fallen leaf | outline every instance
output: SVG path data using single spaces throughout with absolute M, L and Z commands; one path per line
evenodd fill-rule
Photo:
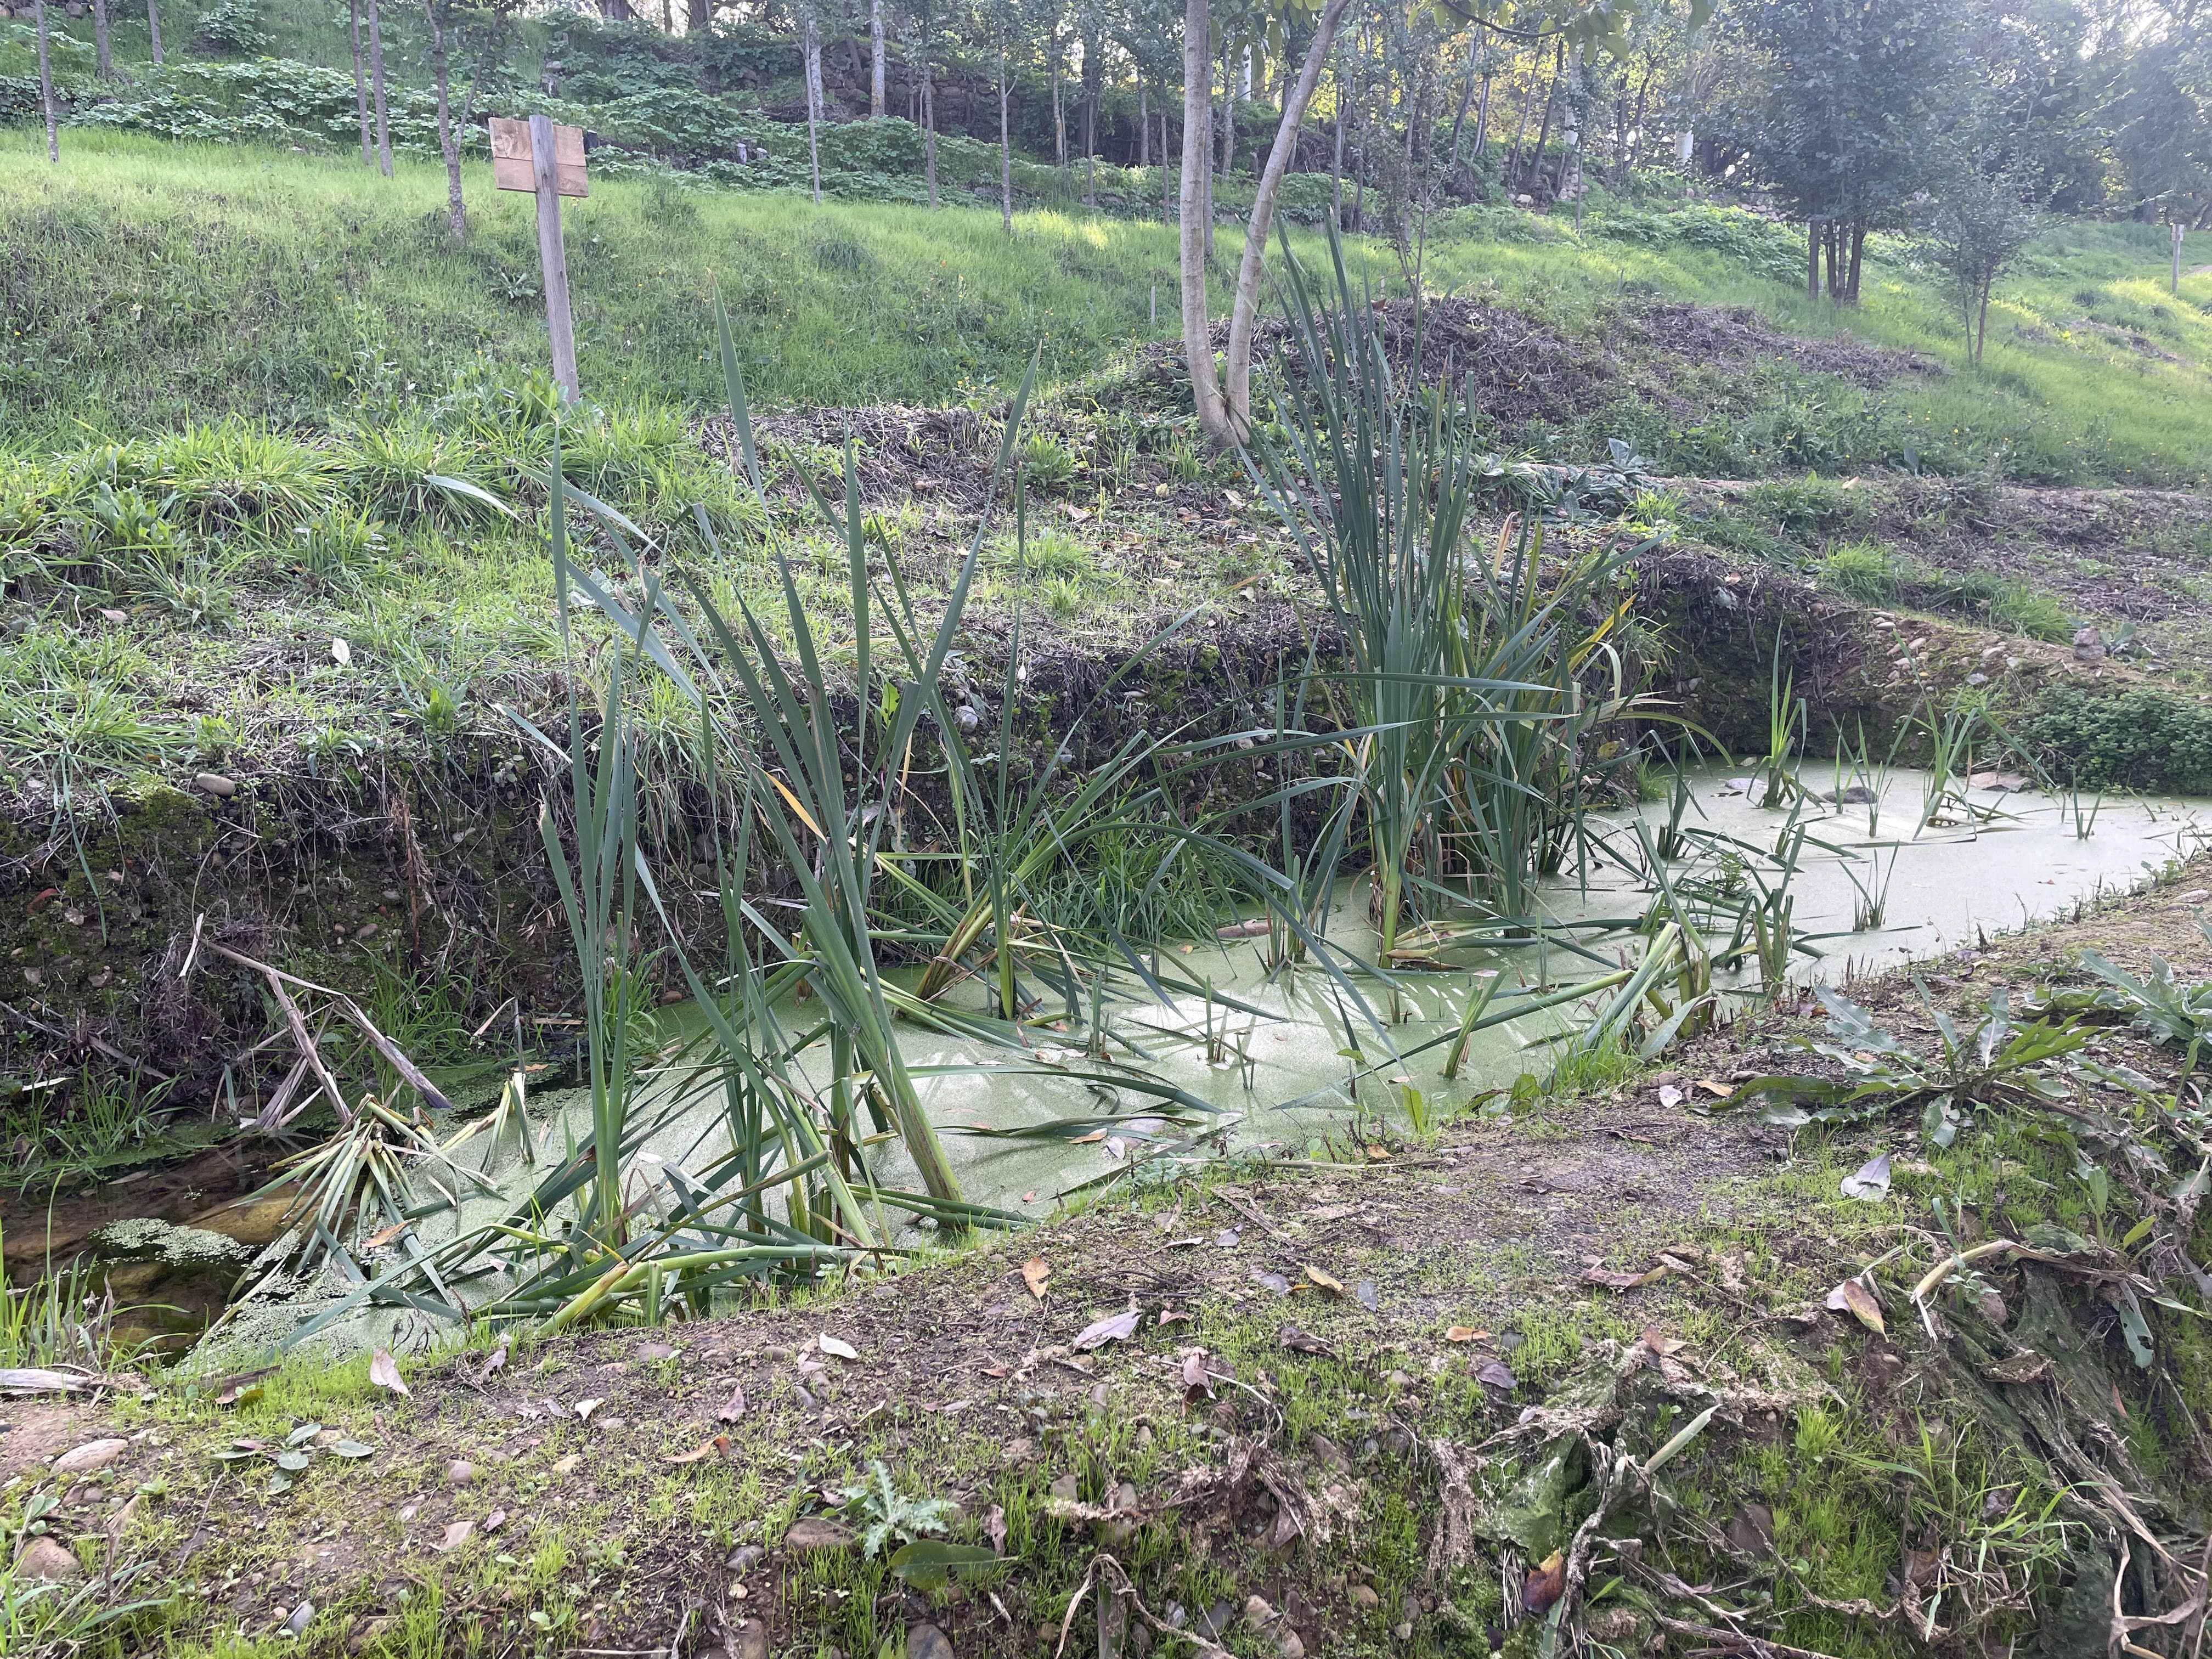
M 1218 1245 L 1224 1248 L 1234 1248 L 1239 1243 L 1241 1237 L 1240 1231 L 1233 1229 L 1224 1229 L 1217 1233 L 1215 1241 Z
M 1641 1334 L 1639 1340 L 1647 1349 L 1658 1355 L 1670 1356 L 1686 1346 L 1684 1340 L 1666 1336 L 1655 1326 L 1647 1326 Z
M 486 1382 L 505 1368 L 508 1359 L 509 1349 L 507 1342 L 501 1341 L 487 1359 L 478 1376 L 478 1382 Z
M 1182 1372 L 1188 1400 L 1194 1400 L 1201 1395 L 1210 1398 L 1213 1395 L 1211 1380 L 1205 1364 L 1205 1350 L 1194 1349 L 1185 1359 Z
M 986 1531 L 994 1553 L 1003 1557 L 1007 1538 L 1007 1527 L 1006 1512 L 1002 1505 L 994 1504 L 988 1513 L 986 1519 Z
M 1372 1280 L 1361 1280 L 1352 1289 L 1352 1297 L 1370 1312 L 1379 1311 L 1379 1295 Z
M 392 1243 L 414 1224 L 411 1220 L 402 1220 L 374 1233 L 362 1241 L 362 1248 L 365 1249 L 380 1249 Z
M 857 1360 L 860 1357 L 856 1349 L 848 1343 L 824 1333 L 817 1337 L 817 1346 L 823 1353 L 848 1360 Z
M 565 1477 L 574 1473 L 581 1462 L 580 1455 L 572 1453 L 562 1457 L 551 1465 L 550 1471 L 556 1477 Z
M 1583 1282 L 1602 1285 L 1617 1292 L 1623 1292 L 1650 1284 L 1664 1277 L 1669 1270 L 1662 1266 L 1641 1273 L 1634 1273 L 1594 1267 L 1586 1269 L 1582 1277 Z
M 374 1352 L 369 1369 L 369 1379 L 373 1384 L 404 1397 L 410 1395 L 410 1389 L 399 1373 L 393 1358 L 387 1350 L 378 1348 Z
M 1870 1202 L 1881 1202 L 1888 1195 L 1891 1182 L 1891 1157 L 1887 1152 L 1869 1160 L 1854 1173 L 1841 1181 L 1840 1188 L 1843 1195 Z
M 717 1414 L 717 1420 L 725 1423 L 737 1423 L 745 1415 L 746 1403 L 742 1384 L 733 1386 L 731 1395 Z
M 1694 1087 L 1708 1092 L 1716 1098 L 1724 1100 L 1729 1098 L 1735 1091 L 1733 1086 L 1708 1079 L 1698 1079 Z
M 467 1540 L 475 1530 L 475 1522 L 470 1519 L 453 1522 L 447 1526 L 441 1540 L 432 1547 L 442 1552 L 447 1552 L 456 1548 Z
M 1288 1296 L 1291 1290 L 1290 1281 L 1282 1274 L 1255 1268 L 1249 1273 L 1253 1281 L 1273 1291 L 1279 1296 Z
M 1555 1550 L 1538 1568 L 1528 1574 L 1523 1583 L 1522 1599 L 1524 1610 L 1532 1616 L 1542 1616 L 1558 1600 L 1565 1590 L 1565 1566 L 1563 1552 Z
M 1886 1327 L 1881 1302 L 1875 1294 L 1860 1279 L 1853 1278 L 1842 1282 L 1829 1293 L 1826 1305 L 1832 1310 L 1850 1312 L 1860 1322 L 1877 1334 L 1886 1334 Z
M 508 1518 L 507 1511 L 502 1509 L 495 1509 L 485 1519 L 483 1529 L 487 1535 L 499 1531 L 505 1524 Z
M 1133 1307 L 1125 1312 L 1095 1322 L 1083 1329 L 1073 1340 L 1071 1345 L 1076 1351 L 1085 1351 L 1099 1347 L 1109 1342 L 1127 1340 L 1136 1332 L 1140 1317 L 1139 1310 Z
M 1023 1264 L 1021 1270 L 1023 1278 L 1030 1293 L 1036 1301 L 1042 1302 L 1052 1270 L 1042 1257 L 1033 1257 Z
M 580 1420 L 587 1421 L 592 1414 L 605 1402 L 598 1398 L 578 1400 L 574 1408 L 575 1416 Z
M 1157 1326 L 1163 1327 L 1179 1322 L 1194 1322 L 1194 1316 L 1185 1310 L 1164 1305 L 1155 1321 Z
M 1340 1298 L 1347 1294 L 1345 1285 L 1338 1279 L 1323 1270 L 1309 1264 L 1304 1268 L 1306 1277 L 1311 1285 Z
M 1455 1343 L 1468 1343 L 1487 1339 L 1491 1334 L 1486 1330 L 1461 1325 L 1455 1325 L 1448 1328 L 1445 1334 L 1445 1340 Z
M 1328 1341 L 1293 1327 L 1285 1327 L 1280 1331 L 1279 1339 L 1281 1346 L 1287 1350 L 1303 1354 L 1328 1357 L 1334 1352 Z
M 1670 1109 L 1679 1106 L 1685 1097 L 1682 1091 L 1673 1084 L 1661 1085 L 1656 1093 L 1661 1106 Z
M 351 659 L 351 650 L 349 642 L 342 637 L 332 637 L 331 643 L 331 655 L 341 665 L 349 665 Z
M 702 1462 L 719 1454 L 726 1452 L 729 1443 L 729 1436 L 719 1433 L 691 1450 L 670 1456 L 666 1461 L 672 1465 L 689 1465 Z
M 1510 1392 L 1517 1389 L 1517 1380 L 1509 1368 L 1501 1361 L 1493 1358 L 1485 1358 L 1475 1369 L 1476 1379 L 1486 1386 Z
M 349 1438 L 340 1440 L 329 1449 L 331 1455 L 343 1459 L 356 1460 L 373 1455 L 374 1449 L 373 1446 Z

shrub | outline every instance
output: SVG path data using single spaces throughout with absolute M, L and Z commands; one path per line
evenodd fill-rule
M 2021 728 L 2023 736 L 2057 761 L 2062 775 L 2070 773 L 2088 787 L 2118 787 L 2190 795 L 2212 793 L 2212 707 L 2146 686 L 2110 696 L 2095 696 L 2069 685 L 2046 688 Z

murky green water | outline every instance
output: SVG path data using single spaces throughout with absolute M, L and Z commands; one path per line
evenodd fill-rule
M 1038 1031 L 1033 1060 L 907 1025 L 902 1048 L 911 1066 L 957 1068 L 917 1079 L 969 1200 L 1042 1217 L 1065 1196 L 1136 1166 L 1184 1138 L 1211 1128 L 1225 1145 L 1304 1150 L 1323 1137 L 1340 1137 L 1357 1115 L 1402 1111 L 1407 1086 L 1440 1116 L 1552 1064 L 1547 1039 L 1583 1024 L 1589 1004 L 1528 1012 L 1475 1035 L 1455 1081 L 1440 1074 L 1467 1004 L 1492 970 L 1503 974 L 1500 1009 L 1524 986 L 1574 984 L 1634 958 L 1635 935 L 1576 931 L 1595 918 L 1634 919 L 1650 902 L 1650 887 L 1637 873 L 1606 866 L 1549 884 L 1545 936 L 1502 951 L 1451 949 L 1449 970 L 1404 969 L 1386 977 L 1356 966 L 1376 955 L 1363 890 L 1342 883 L 1327 937 L 1344 957 L 1341 977 L 1313 964 L 1269 971 L 1265 939 L 1201 941 L 1164 954 L 1163 973 L 1215 991 L 1154 1000 L 1127 974 L 1107 1017 L 1110 1058 L 1159 1077 L 1217 1109 L 1216 1116 L 1127 1124 L 1085 1141 L 989 1139 L 964 1133 L 1146 1109 L 1142 1096 L 1096 1092 L 1060 1068 L 1083 1063 L 1084 1024 Z M 2130 884 L 2201 844 L 2194 806 L 2177 800 L 2106 803 L 2088 838 L 2076 836 L 2070 805 L 2041 794 L 1972 791 L 1981 821 L 1918 830 L 1926 781 L 1901 772 L 1885 788 L 1872 834 L 1867 803 L 1804 811 L 1808 835 L 1790 885 L 1798 928 L 1823 937 L 1792 970 L 1807 982 L 1936 957 Z M 1698 775 L 1685 825 L 1707 834 L 1711 848 L 1771 848 L 1785 822 L 1715 772 Z M 644 1184 L 670 1168 L 699 1170 L 729 1146 L 709 1089 L 649 1139 L 633 1173 Z M 588 1126 L 588 1102 L 580 1091 L 543 1091 L 531 1104 L 537 1135 L 554 1151 Z M 237 1338 L 272 1337 L 331 1293 L 301 1285 L 289 1304 L 241 1322 Z M 408 1340 L 407 1316 L 374 1310 L 349 1327 L 345 1341 Z M 432 1246 L 499 1207 L 481 1198 L 422 1229 Z M 635 1109 L 666 1110 L 687 1080 L 671 1072 L 651 1079 Z M 1856 904 L 1886 884 L 1887 915 L 1880 930 L 1850 932 Z M 877 1149 L 876 1177 L 887 1187 L 914 1184 L 912 1169 L 889 1147 Z M 1633 815 L 1621 812 L 1605 826 L 1613 846 L 1634 851 Z M 520 1192 L 529 1174 L 511 1154 L 497 1171 Z M 827 1078 L 827 1042 L 809 1052 L 810 1073 Z M 677 1008 L 665 1012 L 672 1036 L 688 1024 Z M 1826 792 L 1832 781 L 1808 770 L 1805 787 Z M 1710 877 L 1719 869 L 1711 853 L 1694 866 Z M 1668 808 L 1640 809 L 1656 826 Z

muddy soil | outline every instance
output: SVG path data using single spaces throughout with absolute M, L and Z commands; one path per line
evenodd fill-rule
M 416 1362 L 404 1400 L 368 1384 L 361 1368 L 289 1367 L 216 1406 L 217 1388 L 18 1410 L 0 1442 L 0 1474 L 60 1489 L 55 1534 L 119 1552 L 183 1593 L 167 1614 L 185 1637 L 273 1632 L 311 1601 L 298 1651 L 398 1653 L 424 1610 L 484 1653 L 660 1648 L 687 1631 L 701 1652 L 874 1652 L 876 1638 L 927 1623 L 961 1656 L 1053 1652 L 1069 1597 L 1103 1551 L 1116 1552 L 1148 1613 L 1222 1617 L 1239 1652 L 1367 1653 L 1488 1651 L 1513 1620 L 1494 1593 L 1536 1564 L 1485 1542 L 1467 1578 L 1436 1564 L 1467 1541 L 1453 1484 L 1471 1446 L 1510 1447 L 1532 1423 L 1576 1421 L 1594 1378 L 1711 1401 L 1714 1424 L 1695 1457 L 1702 1495 L 1654 1525 L 1683 1573 L 1604 1626 L 1650 1652 L 1758 1651 L 1723 1630 L 1692 1564 L 1731 1512 L 1768 1517 L 1721 1547 L 1738 1587 L 1774 1582 L 1773 1519 L 1752 1474 L 1816 1405 L 1901 1458 L 1933 1423 L 1974 1408 L 1946 1379 L 1946 1350 L 1896 1308 L 1883 1334 L 1825 1306 L 1826 1286 L 1916 1239 L 1930 1197 L 1960 1190 L 1905 1122 L 1793 1134 L 1724 1104 L 1735 1082 L 1773 1068 L 1815 1024 L 1809 1004 L 1723 1029 L 1650 1074 L 1589 1096 L 1523 1103 L 1512 1121 L 1462 1121 L 1425 1144 L 1340 1125 L 1322 1155 L 1255 1161 L 833 1295 L 650 1331 L 586 1334 Z M 2212 972 L 2199 866 L 2158 890 L 1930 964 L 1922 981 L 1954 1015 L 2069 976 L 2071 953 L 2088 945 L 2139 972 L 2163 956 L 2191 979 Z M 2153 1518 L 2183 1514 L 2212 1474 L 2205 1441 L 2127 1358 L 2118 1325 L 2093 1301 L 2075 1310 L 2072 1343 L 2136 1427 L 2086 1443 Z M 1006 1557 L 987 1580 L 932 1591 L 902 1584 L 822 1510 L 880 1462 L 895 1491 L 957 1501 L 952 1528 Z M 1921 1605 L 1914 1537 L 1904 1545 L 1887 1599 L 1819 1626 L 1838 1601 L 1818 1560 L 1787 1564 L 1779 1580 L 1811 1653 L 1916 1651 L 1893 1622 Z M 1915 1048 L 1932 1035 L 1917 986 L 1889 979 L 1850 992 Z M 1875 1210 L 1837 1194 L 1834 1178 L 1874 1150 L 1895 1150 L 1896 1199 Z M 128 1442 L 96 1476 L 54 1481 L 45 1468 L 58 1451 L 111 1433 Z M 2105 1031 L 2096 1057 L 2166 1078 L 2178 1057 L 2125 1030 Z M 2031 1415 L 2064 1395 L 2048 1367 L 2008 1371 L 1999 1390 Z M 2033 1267 L 1990 1276 L 2020 1322 L 2057 1292 Z M 273 1491 L 269 1448 L 311 1421 L 308 1468 Z M 1968 1235 L 2004 1227 L 2002 1194 L 1952 1213 Z M 1130 1307 L 1144 1316 L 1128 1337 L 1095 1341 L 1084 1333 Z M 2155 1474 L 2136 1463 L 2150 1421 L 2165 1438 Z M 2045 1613 L 2064 1613 L 2062 1570 L 2039 1582 Z M 343 1435 L 372 1449 L 358 1461 L 313 1449 Z M 1993 1630 L 2031 1639 L 2033 1613 Z M 1737 1629 L 1776 1633 L 1755 1611 Z

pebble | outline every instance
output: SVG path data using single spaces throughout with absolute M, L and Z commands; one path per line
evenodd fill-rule
M 1392 1635 L 1401 1644 L 1410 1643 L 1413 1633 L 1413 1626 L 1410 1621 L 1403 1621 L 1393 1628 Z
M 848 1547 L 854 1540 L 851 1533 L 836 1522 L 819 1516 L 805 1516 L 793 1522 L 785 1535 L 784 1547 L 789 1550 L 803 1552 L 840 1550 Z
M 203 772 L 197 775 L 193 781 L 196 787 L 204 793 L 222 798 L 235 796 L 239 787 L 235 781 L 225 775 L 209 772 Z
M 955 1659 L 954 1650 L 950 1641 L 942 1631 L 933 1624 L 920 1623 L 908 1627 L 906 1650 L 907 1659 Z
M 1349 1591 L 1350 1600 L 1357 1606 L 1365 1610 L 1373 1610 L 1380 1606 L 1380 1599 L 1377 1592 L 1366 1583 L 1354 1584 Z
M 749 1544 L 738 1547 L 732 1552 L 726 1563 L 726 1570 L 732 1574 L 742 1577 L 752 1571 L 765 1558 L 765 1550 L 759 1545 Z
M 81 1575 L 82 1566 L 75 1553 L 48 1536 L 32 1539 L 15 1560 L 15 1575 L 20 1579 L 53 1582 L 75 1578 Z
M 118 1437 L 106 1437 L 88 1442 L 66 1451 L 55 1459 L 52 1468 L 56 1474 L 82 1474 L 103 1468 L 115 1462 L 128 1447 L 129 1441 Z
M 295 1638 L 303 1634 L 313 1620 L 316 1610 L 312 1601 L 303 1600 L 291 1613 L 283 1626 L 285 1633 Z
M 1073 1502 L 1079 1499 L 1078 1477 L 1072 1473 L 1057 1478 L 1050 1483 L 1049 1494 L 1054 1498 Z
M 770 1651 L 768 1629 L 764 1622 L 757 1617 L 743 1620 L 734 1632 L 730 1651 L 731 1659 L 769 1659 Z
M 474 1466 L 466 1461 L 456 1459 L 448 1463 L 446 1472 L 446 1480 L 450 1485 L 458 1486 L 469 1485 L 474 1480 L 476 1473 Z

